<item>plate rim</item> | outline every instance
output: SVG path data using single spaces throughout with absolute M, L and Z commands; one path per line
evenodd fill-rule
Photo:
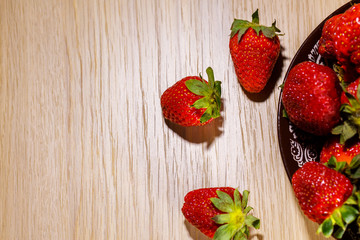
M 296 52 L 288 66 L 286 73 L 283 79 L 282 84 L 284 84 L 290 71 L 295 65 L 301 53 L 303 48 L 308 45 L 307 42 L 308 42 L 312 39 L 314 35 L 316 35 L 320 28 L 322 29 L 323 26 L 327 20 L 336 15 L 344 12 L 354 4 L 359 3 L 360 1 L 360 0 L 352 0 L 343 5 L 337 9 L 329 15 L 317 25 L 305 39 Z M 279 100 L 277 110 L 277 128 L 278 142 L 281 156 L 284 167 L 287 175 L 290 181 L 291 184 L 292 180 L 292 175 L 290 174 L 289 165 L 290 165 L 289 161 L 286 161 L 285 150 L 283 145 L 282 144 L 282 140 L 283 140 L 281 132 L 281 118 L 283 118 L 282 113 L 283 106 L 282 101 L 282 94 L 283 90 L 281 89 L 279 96 Z

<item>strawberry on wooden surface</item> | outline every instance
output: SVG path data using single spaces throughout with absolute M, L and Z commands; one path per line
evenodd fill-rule
M 295 195 L 302 210 L 309 219 L 320 224 L 318 231 L 318 233 L 323 233 L 327 238 L 333 234 L 336 238 L 341 238 L 349 225 L 359 217 L 358 204 L 358 199 L 352 196 L 354 188 L 351 181 L 344 175 L 318 162 L 307 162 L 305 165 L 296 171 L 292 178 L 292 184 Z M 337 226 L 336 231 L 334 231 L 335 227 Z
M 336 73 L 329 67 L 306 61 L 296 65 L 290 71 L 283 86 L 282 101 L 287 115 L 293 124 L 304 131 L 317 135 L 325 135 L 329 134 L 334 126 L 340 122 L 340 96 L 341 92 Z
M 229 44 L 230 51 L 238 81 L 245 90 L 252 93 L 257 93 L 264 89 L 271 75 L 276 62 L 280 53 L 280 42 L 278 37 L 280 30 L 276 27 L 274 22 L 271 27 L 262 26 L 259 23 L 258 9 L 252 14 L 252 22 L 245 20 L 234 19 L 231 28 L 231 36 Z
M 207 72 L 209 83 L 200 76 L 192 76 L 186 77 L 176 83 L 162 94 L 161 99 L 161 106 L 164 117 L 170 121 L 179 125 L 188 127 L 191 126 L 201 126 L 210 123 L 215 118 L 220 117 L 221 99 L 221 82 L 214 79 L 214 74 L 212 68 L 208 67 L 206 71 Z
M 260 227 L 260 220 L 252 215 L 247 214 L 253 209 L 247 205 L 249 191 L 244 191 L 242 196 L 237 189 L 226 187 L 220 187 L 218 188 L 205 188 L 194 190 L 186 194 L 182 208 L 182 212 L 187 221 L 193 225 L 207 236 L 216 240 L 226 240 L 235 239 L 242 240 L 246 239 L 249 234 L 249 227 L 253 227 L 257 229 Z

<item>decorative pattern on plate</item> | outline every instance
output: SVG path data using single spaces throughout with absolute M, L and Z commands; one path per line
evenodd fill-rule
M 302 167 L 306 162 L 315 161 L 318 156 L 318 154 L 314 145 L 310 143 L 301 142 L 301 143 L 297 141 L 297 140 L 302 133 L 298 131 L 296 131 L 297 129 L 290 121 L 289 124 L 289 131 L 292 135 L 292 138 L 289 139 L 291 148 L 290 151 L 294 161 L 296 161 L 298 165 L 298 167 Z M 303 138 L 306 136 L 302 136 L 299 138 Z
M 309 54 L 308 55 L 308 60 L 314 62 L 318 64 L 325 65 L 324 60 L 320 54 L 318 53 L 319 41 L 320 40 L 318 40 L 311 50 Z

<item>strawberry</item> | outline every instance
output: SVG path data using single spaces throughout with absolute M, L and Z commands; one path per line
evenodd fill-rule
M 264 89 L 271 75 L 280 52 L 280 42 L 278 37 L 280 30 L 275 26 L 276 21 L 269 27 L 259 25 L 258 9 L 252 14 L 252 22 L 245 20 L 234 19 L 231 28 L 231 35 L 229 44 L 230 52 L 234 65 L 236 74 L 240 85 L 247 91 L 251 93 L 257 93 Z
M 161 97 L 161 106 L 164 117 L 172 122 L 182 126 L 201 126 L 210 123 L 215 118 L 220 117 L 221 99 L 221 81 L 215 81 L 212 68 L 208 67 L 206 71 L 209 79 L 209 83 L 200 76 L 192 76 L 186 77 L 177 82 L 163 93 Z
M 350 62 L 355 64 L 357 70 L 360 74 L 360 41 L 359 37 L 360 33 L 360 25 L 359 21 L 360 15 L 360 4 L 355 4 L 342 14 L 341 18 L 337 21 L 336 28 L 334 35 L 334 42 L 336 57 L 338 61 L 342 63 L 346 63 Z
M 352 196 L 353 192 L 353 186 L 350 180 L 344 175 L 318 162 L 307 162 L 304 166 L 296 171 L 292 178 L 292 184 L 295 195 L 304 214 L 311 220 L 320 224 L 318 231 L 323 233 L 328 238 L 334 231 L 334 226 L 338 226 L 341 227 L 334 232 L 335 237 L 341 238 L 347 227 L 350 223 L 357 219 L 359 215 L 358 206 L 351 206 L 354 199 Z
M 336 158 L 338 162 L 346 162 L 350 164 L 352 160 L 356 155 L 360 154 L 360 140 L 358 139 L 354 139 L 353 141 L 349 141 L 345 144 L 341 144 L 338 136 L 333 136 L 327 140 L 322 148 L 320 155 L 320 162 L 323 163 L 327 163 L 332 156 Z
M 329 67 L 306 61 L 298 64 L 291 69 L 283 86 L 282 101 L 287 115 L 292 123 L 299 128 L 315 135 L 326 135 L 330 133 L 332 129 L 340 120 L 340 93 L 341 93 L 336 73 Z
M 360 4 L 355 4 L 347 10 L 342 14 L 335 16 L 327 21 L 324 26 L 320 40 L 319 53 L 325 57 L 336 58 L 340 65 L 349 65 L 354 64 L 356 71 L 360 73 L 360 24 L 359 20 L 360 16 Z
M 338 19 L 343 15 L 339 14 L 332 17 L 326 21 L 323 27 L 321 36 L 319 42 L 319 46 L 318 51 L 323 57 L 328 58 L 330 59 L 335 58 L 335 52 L 333 38 L 334 33 Z
M 218 188 L 204 188 L 191 191 L 185 197 L 182 212 L 188 222 L 192 224 L 208 237 L 219 240 L 242 239 L 246 239 L 249 233 L 249 227 L 253 227 L 257 229 L 260 227 L 260 220 L 252 215 L 247 215 L 252 208 L 247 205 L 248 196 L 249 192 L 245 190 L 242 195 L 241 195 L 237 189 L 226 187 L 222 187 Z

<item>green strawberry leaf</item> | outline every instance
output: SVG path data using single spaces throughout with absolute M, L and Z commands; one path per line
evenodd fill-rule
M 331 133 L 335 135 L 340 135 L 340 143 L 343 144 L 349 139 L 353 137 L 357 132 L 357 128 L 348 120 L 346 121 L 345 121 L 341 124 L 337 126 L 332 129 Z
M 249 213 L 253 208 L 249 206 L 245 208 L 244 211 L 245 214 Z
M 356 194 L 354 194 L 350 196 L 345 202 L 346 205 L 357 205 L 358 203 L 358 199 L 356 198 Z
M 190 79 L 186 81 L 185 84 L 190 91 L 195 94 L 201 96 L 209 96 L 211 93 L 211 89 L 207 83 L 200 81 L 196 79 Z
M 246 234 L 240 231 L 239 231 L 235 234 L 234 239 L 235 240 L 247 240 L 247 235 L 244 235 Z
M 332 155 L 326 164 L 325 162 L 325 165 L 333 169 L 336 168 L 337 162 L 336 158 L 333 156 Z
M 194 102 L 191 106 L 197 109 L 206 108 L 208 108 L 210 105 L 210 101 L 209 97 L 205 97 L 201 98 Z
M 250 27 L 255 30 L 256 33 L 259 37 L 260 31 L 263 31 L 264 32 L 262 27 L 259 25 L 254 25 Z
M 220 98 L 221 94 L 221 82 L 219 81 L 215 81 L 215 82 L 214 86 L 216 95 L 218 95 Z
M 215 216 L 211 219 L 213 220 L 218 224 L 224 224 L 229 222 L 231 218 L 231 215 L 229 214 L 220 214 Z
M 344 205 L 340 208 L 341 215 L 344 220 L 347 224 L 349 224 L 355 220 L 358 216 L 359 215 L 359 211 L 353 207 L 352 206 Z
M 252 15 L 252 22 L 245 20 L 234 19 L 234 20 L 231 26 L 231 35 L 230 33 L 231 38 L 238 34 L 238 42 L 240 41 L 243 35 L 247 30 L 249 28 L 251 28 L 255 30 L 257 34 L 258 35 L 259 35 L 261 31 L 266 37 L 271 38 L 272 38 L 278 35 L 284 35 L 279 33 L 281 32 L 276 26 L 276 21 L 274 21 L 271 27 L 264 26 L 259 24 L 259 19 L 258 8 Z
M 257 218 L 251 215 L 247 215 L 245 218 L 245 224 L 248 226 L 252 227 L 256 229 L 259 229 L 260 227 L 260 220 Z
M 351 169 L 354 169 L 359 167 L 360 165 L 360 154 L 356 155 L 355 155 L 351 161 L 349 166 L 350 166 Z
M 330 237 L 333 232 L 334 228 L 334 226 L 331 218 L 327 218 L 319 227 L 317 233 L 324 233 L 322 234 L 326 237 Z
M 342 228 L 345 229 L 344 220 L 343 222 L 342 214 L 339 209 L 335 209 L 332 215 L 332 217 L 336 224 Z
M 208 67 L 206 70 L 206 72 L 208 76 L 208 80 L 210 87 L 210 88 L 214 89 L 215 81 L 214 75 L 213 71 L 211 67 Z
M 217 191 L 218 197 L 219 198 L 212 198 L 210 199 L 212 203 L 213 203 L 215 207 L 223 212 L 229 213 L 234 211 L 235 206 L 233 201 L 231 197 L 227 194 L 221 191 Z
M 347 166 L 347 162 L 337 162 L 334 170 L 339 171 L 337 172 L 342 172 L 345 168 Z
M 352 175 L 351 173 L 350 178 L 355 179 L 359 179 L 360 177 L 360 168 L 359 168 L 357 169 L 356 170 Z
M 282 117 L 287 118 L 288 118 L 288 115 L 285 109 L 283 109 L 282 113 Z
M 234 199 L 235 207 L 237 208 L 241 208 L 241 202 L 242 204 L 241 196 L 238 190 L 236 189 L 234 192 Z
M 252 24 L 249 21 L 245 20 L 234 19 L 234 20 L 231 27 L 231 37 L 235 36 L 238 32 L 239 36 L 238 40 L 240 41 L 241 37 L 246 31 L 250 26 Z
M 357 200 L 357 209 L 360 209 L 360 192 L 356 191 L 354 194 Z M 356 205 L 355 203 L 354 205 Z M 360 219 L 360 216 L 359 217 Z
M 338 228 L 333 235 L 336 239 L 341 239 L 343 236 L 345 232 L 345 229 L 341 228 Z M 347 227 L 346 225 L 345 228 Z
M 234 206 L 234 202 L 232 198 L 229 195 L 229 194 L 223 192 L 218 190 L 219 191 L 216 191 L 217 194 L 220 200 L 227 204 L 231 205 L 232 207 Z
M 247 205 L 249 193 L 249 191 L 245 190 L 243 193 L 243 195 L 241 205 L 242 209 L 245 209 Z
M 212 112 L 213 112 L 212 108 L 209 107 L 209 109 L 208 107 L 200 118 L 200 123 L 204 123 L 211 119 L 212 117 Z M 215 119 L 215 116 L 214 117 Z
M 351 115 L 355 110 L 353 107 L 346 103 L 344 104 L 342 104 L 340 108 L 340 111 L 344 113 L 349 114 Z
M 360 105 L 357 99 L 351 94 L 347 92 L 345 92 L 345 94 L 350 104 L 353 108 L 359 108 Z
M 249 27 L 245 28 L 242 28 L 236 31 L 234 31 L 236 35 L 237 32 L 238 34 L 238 41 L 239 43 L 241 39 L 244 34 Z
M 234 235 L 236 230 L 229 224 L 225 224 L 225 225 L 220 226 L 216 231 L 214 235 L 214 240 L 230 240 Z
M 259 24 L 259 19 L 258 8 L 252 15 L 252 23 Z

